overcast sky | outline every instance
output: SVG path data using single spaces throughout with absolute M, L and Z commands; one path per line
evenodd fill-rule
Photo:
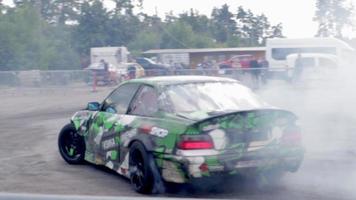
M 184 11 L 188 11 L 191 7 L 199 12 L 210 16 L 211 12 L 214 7 L 221 7 L 225 2 L 229 5 L 231 11 L 236 12 L 238 6 L 242 6 L 247 9 L 251 9 L 255 13 L 264 13 L 270 20 L 274 24 L 281 22 L 284 28 L 284 34 L 290 38 L 312 37 L 315 35 L 317 28 L 317 24 L 312 20 L 315 12 L 315 0 L 143 0 L 143 11 L 150 14 L 154 14 L 156 9 L 160 16 L 164 16 L 164 14 L 172 10 L 174 14 L 178 14 Z M 109 7 L 111 0 L 105 0 Z M 352 0 L 355 6 L 356 4 L 356 0 Z M 12 0 L 4 0 L 4 2 L 9 2 Z M 355 36 L 356 34 L 351 34 Z
M 193 8 L 204 14 L 210 15 L 213 7 L 219 7 L 225 3 L 229 5 L 231 11 L 235 12 L 239 6 L 250 9 L 255 13 L 264 13 L 270 20 L 274 24 L 281 22 L 284 27 L 284 34 L 288 37 L 294 38 L 299 37 L 311 37 L 315 35 L 318 26 L 312 20 L 315 10 L 315 0 L 144 0 L 144 11 L 153 14 L 155 11 L 155 6 L 160 16 L 171 10 L 176 14 Z

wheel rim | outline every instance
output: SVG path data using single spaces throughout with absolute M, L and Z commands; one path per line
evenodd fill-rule
M 145 174 L 144 173 L 144 166 L 142 157 L 139 153 L 135 153 L 132 157 L 130 169 L 131 178 L 131 182 L 133 186 L 134 186 L 136 190 L 140 190 L 144 185 Z
M 70 131 L 62 137 L 61 142 L 62 151 L 68 158 L 73 159 L 78 159 L 81 155 L 81 142 L 80 137 L 76 132 Z

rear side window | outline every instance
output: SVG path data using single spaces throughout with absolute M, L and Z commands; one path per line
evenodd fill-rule
M 151 117 L 155 115 L 155 113 L 157 113 L 159 109 L 158 102 L 158 94 L 154 88 L 149 86 L 143 86 L 139 91 L 136 96 L 132 103 L 129 114 L 143 116 L 147 116 Z
M 127 111 L 130 103 L 132 99 L 136 93 L 139 87 L 139 84 L 134 83 L 130 83 L 121 86 L 111 93 L 104 102 L 103 109 L 103 111 L 108 112 L 120 114 L 126 114 Z

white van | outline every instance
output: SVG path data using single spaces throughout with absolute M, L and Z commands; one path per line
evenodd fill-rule
M 291 76 L 293 74 L 296 67 L 297 60 L 300 59 L 298 64 L 302 65 L 303 69 L 303 78 L 306 79 L 319 79 L 324 76 L 329 78 L 331 74 L 335 72 L 335 70 L 339 67 L 340 63 L 339 58 L 335 55 L 330 54 L 310 53 L 303 53 L 301 54 L 292 54 L 288 55 L 286 59 L 287 61 L 287 65 L 291 68 L 290 72 Z
M 266 45 L 266 58 L 269 63 L 270 71 L 273 72 L 288 72 L 289 77 L 292 74 L 294 65 L 291 65 L 287 59 L 289 55 L 303 54 L 308 55 L 308 57 L 314 56 L 321 57 L 321 54 L 325 54 L 325 57 L 337 57 L 339 66 L 341 61 L 350 57 L 354 51 L 354 49 L 346 43 L 338 39 L 332 38 L 316 38 L 296 39 L 276 38 L 274 39 L 268 39 Z
M 304 53 L 300 54 L 291 54 L 286 57 L 287 65 L 292 67 L 293 69 L 295 66 L 296 62 L 298 58 L 301 59 L 301 62 L 305 68 L 320 68 L 318 67 L 325 68 L 334 68 L 339 66 L 339 60 L 337 56 L 335 55 L 330 54 L 310 53 Z

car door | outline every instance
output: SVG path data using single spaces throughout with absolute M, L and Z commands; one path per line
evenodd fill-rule
M 133 83 L 128 83 L 123 85 L 122 85 L 111 93 L 104 101 L 99 112 L 94 115 L 89 125 L 88 138 L 86 145 L 86 160 L 93 163 L 106 165 L 108 167 L 113 169 L 117 166 L 120 159 L 120 154 L 119 150 L 120 142 L 120 134 L 123 130 L 124 125 L 122 123 L 124 117 L 132 100 L 141 84 Z

